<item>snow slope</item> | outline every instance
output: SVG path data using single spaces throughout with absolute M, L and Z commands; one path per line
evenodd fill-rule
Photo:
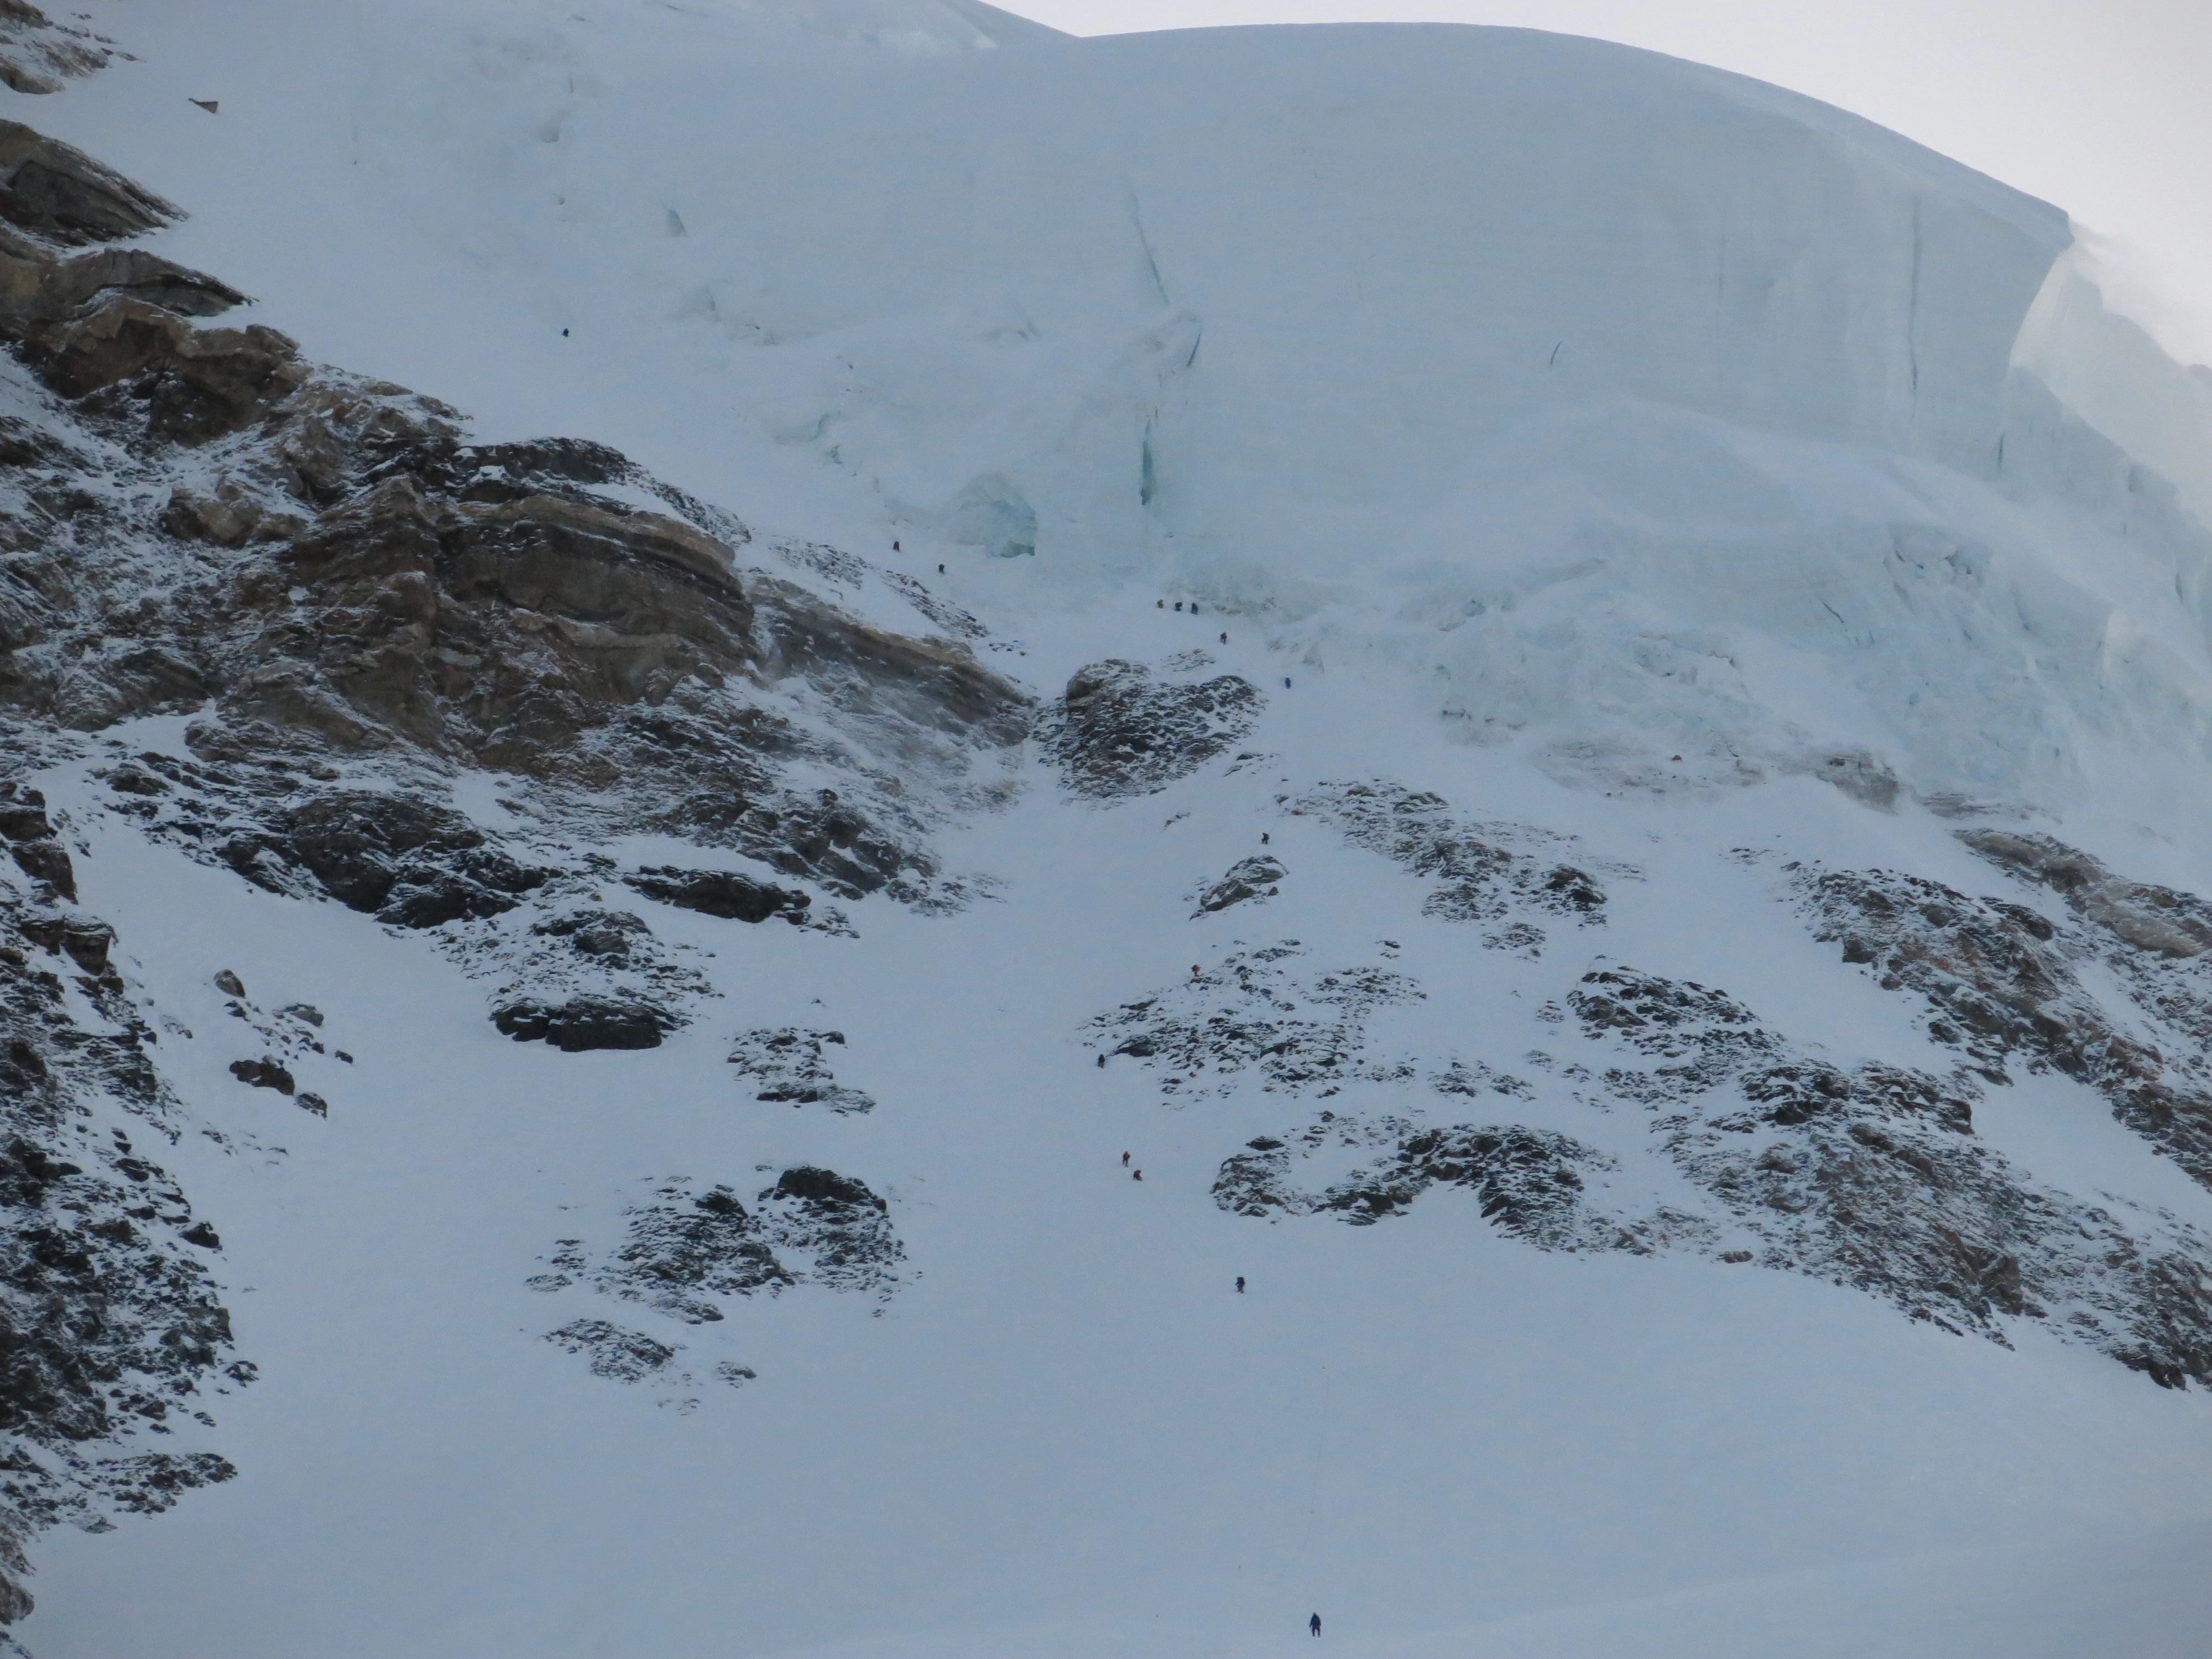
M 1373 1018 L 1376 1051 L 1520 1068 L 1532 1048 L 1603 1065 L 1544 1012 L 1607 964 L 1722 986 L 1809 1053 L 1943 1073 L 1960 1054 L 1792 912 L 1788 868 L 1895 869 L 2068 917 L 1956 841 L 1962 822 L 2050 830 L 2133 879 L 2212 891 L 2200 823 L 2210 699 L 2203 386 L 2103 313 L 2063 214 L 1826 106 L 1687 64 L 1526 32 L 1404 27 L 1233 31 L 1073 41 L 967 0 L 98 4 L 91 15 L 137 58 L 8 112 L 82 146 L 192 212 L 147 245 L 240 286 L 311 355 L 459 403 L 487 441 L 559 432 L 605 441 L 767 530 L 848 547 L 981 617 L 984 660 L 1050 698 L 1086 664 L 1204 652 L 1265 697 L 1249 735 L 1158 794 L 1086 799 L 1033 756 L 1018 797 L 937 836 L 946 866 L 1004 884 L 958 915 L 856 902 L 854 938 L 651 908 L 653 931 L 712 981 L 696 1024 L 649 1051 L 565 1054 L 501 1036 L 449 950 L 332 905 L 275 896 L 141 834 L 92 774 L 125 751 L 183 752 L 182 717 L 139 720 L 39 775 L 78 843 L 84 908 L 115 922 L 134 996 L 198 1033 L 162 1063 L 201 1122 L 169 1164 L 220 1231 L 239 1343 L 264 1379 L 223 1405 L 220 1443 L 241 1472 L 163 1517 L 40 1543 L 33 1652 L 236 1656 L 1264 1655 L 1325 1638 L 1363 1656 L 2178 1655 L 2205 1628 L 2212 1428 L 2203 1389 L 2169 1389 L 2027 1316 L 1997 1321 L 2011 1346 L 1949 1332 L 1844 1285 L 1689 1251 L 1547 1253 L 1495 1228 L 1470 1193 L 1437 1189 L 1376 1226 L 1230 1214 L 1212 1196 L 1224 1158 L 1330 1111 L 1531 1125 L 1615 1158 L 1622 1203 L 1708 1202 L 1654 1146 L 1646 1115 L 1563 1072 L 1473 1105 L 1376 1076 L 1333 1092 L 1180 1091 L 1088 1023 L 1252 947 L 1296 939 L 1311 969 L 1388 968 L 1423 993 Z M 758 1184 L 799 1164 L 858 1174 L 886 1199 L 907 1258 L 890 1295 L 746 1297 L 703 1326 L 542 1278 L 563 1238 L 604 1249 L 653 1181 Z M 1607 919 L 1516 951 L 1424 906 L 1429 885 L 1285 801 L 1333 779 L 1432 788 L 1471 819 L 1548 830 L 1606 886 Z M 2076 1079 L 2021 1065 L 1976 1100 L 1978 1140 L 2051 1189 L 2212 1232 L 2212 1196 Z M 231 969 L 258 1004 L 313 1003 L 356 1062 L 303 1061 L 327 1121 L 228 1073 L 249 1047 L 211 979 Z M 741 1032 L 835 1027 L 838 1080 L 875 1097 L 866 1115 L 754 1100 L 727 1063 Z M 592 1316 L 681 1345 L 681 1381 L 611 1382 L 544 1337 Z M 1194 917 L 1194 897 L 1266 837 L 1290 872 L 1266 902 Z M 595 849 L 626 867 L 696 857 L 664 837 L 611 836 Z M 456 799 L 517 836 L 485 779 L 460 777 Z M 864 611 L 883 585 L 821 585 Z

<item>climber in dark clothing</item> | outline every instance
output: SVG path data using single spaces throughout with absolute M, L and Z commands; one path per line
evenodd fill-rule
M 1322 1630 L 1322 1622 L 1319 1613 L 1314 1613 L 1310 1619 L 1310 1629 L 1312 1635 L 1316 1638 L 1320 1636 Z
M 1133 1171 L 1133 1179 L 1137 1182 L 1141 1182 L 1142 1179 L 1142 1173 L 1141 1170 L 1137 1170 Z
M 1235 1279 L 1236 1291 L 1241 1294 L 1245 1292 L 1246 1281 L 1243 1276 L 1240 1275 Z
M 1107 1063 L 1105 1055 L 1102 1053 L 1097 1056 L 1097 1064 L 1098 1068 L 1103 1069 Z
M 1261 842 L 1264 846 L 1270 843 L 1270 832 L 1263 832 L 1261 838 Z
M 1121 1155 L 1121 1165 L 1126 1168 L 1130 1165 L 1131 1154 L 1126 1151 Z

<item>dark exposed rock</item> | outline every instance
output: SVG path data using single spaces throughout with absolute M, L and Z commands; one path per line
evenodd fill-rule
M 1606 1073 L 1608 1089 L 1653 1109 L 1652 1127 L 1678 1168 L 1728 1211 L 1763 1265 L 1812 1274 L 1868 1291 L 1944 1328 L 2003 1339 L 2000 1316 L 2042 1319 L 2068 1339 L 2089 1343 L 2166 1385 L 2212 1382 L 2212 1239 L 2164 1214 L 2127 1216 L 2039 1185 L 1972 1133 L 1974 1083 L 1872 1063 L 1847 1071 L 1794 1048 L 1722 992 L 1625 969 L 1593 972 L 1569 1000 L 1587 1035 L 1673 1064 Z
M 99 395 L 98 413 L 113 416 L 133 413 L 155 441 L 199 446 L 258 424 L 307 382 L 310 372 L 290 338 L 264 325 L 204 330 L 159 304 L 119 293 L 104 294 L 90 307 L 42 330 L 27 354 L 46 384 L 66 399 L 82 400 Z
M 554 1271 L 532 1279 L 532 1288 L 557 1291 L 580 1281 L 601 1292 L 639 1303 L 690 1324 L 716 1323 L 726 1317 L 719 1298 L 779 1291 L 809 1282 L 836 1290 L 893 1293 L 905 1252 L 892 1231 L 885 1202 L 859 1180 L 811 1166 L 794 1166 L 759 1194 L 750 1211 L 727 1184 L 701 1188 L 680 1179 L 657 1186 L 646 1201 L 625 1210 L 623 1241 L 596 1262 L 582 1240 L 564 1240 L 547 1259 Z
M 73 864 L 66 850 L 54 839 L 15 842 L 9 848 L 16 866 L 34 880 L 45 884 L 63 898 L 73 901 L 78 896 Z
M 167 1433 L 228 1355 L 230 1323 L 198 1255 L 221 1245 L 167 1172 L 118 1132 L 94 1131 L 92 1109 L 103 1099 L 162 1130 L 175 1106 L 145 1053 L 153 1038 L 106 963 L 112 930 L 88 918 L 42 916 L 0 893 L 0 1430 L 14 1438 L 0 1478 L 0 1623 L 28 1611 L 22 1541 L 33 1532 L 63 1521 L 97 1527 L 111 1511 L 160 1513 L 189 1488 L 229 1478 L 232 1466 L 211 1452 L 147 1453 L 131 1449 L 137 1436 Z M 110 1031 L 78 1026 L 55 966 L 66 960 L 84 971 L 78 982 Z
M 2005 1341 L 2008 1320 L 2036 1320 L 2171 1387 L 2212 1381 L 2212 1238 L 2168 1214 L 2104 1197 L 2093 1203 L 2036 1182 L 1973 1133 L 1979 1082 L 1969 1071 L 1946 1078 L 1877 1062 L 1842 1067 L 1788 1042 L 1723 990 L 1625 968 L 1597 968 L 1545 1017 L 1571 1024 L 1611 1066 L 1566 1067 L 1591 1106 L 1642 1106 L 1656 1148 L 1711 1204 L 1711 1214 L 1625 1207 L 1610 1194 L 1620 1165 L 1568 1137 L 1519 1126 L 1430 1126 L 1411 1118 L 1324 1113 L 1303 1132 L 1258 1138 L 1223 1164 L 1213 1190 L 1221 1207 L 1251 1216 L 1329 1214 L 1363 1224 L 1398 1214 L 1435 1186 L 1468 1187 L 1500 1228 L 1549 1250 L 1683 1251 L 1814 1276 L 1864 1291 L 1945 1329 Z M 1431 1079 L 1441 1094 L 1532 1096 L 1528 1084 L 1480 1064 L 1455 1063 Z M 1329 1175 L 1304 1182 L 1299 1171 L 1318 1157 Z M 1372 1155 L 1344 1174 L 1344 1152 Z
M 786 1170 L 779 1177 L 773 1192 L 777 1196 L 801 1200 L 822 1206 L 867 1206 L 880 1211 L 887 1209 L 886 1202 L 874 1195 L 864 1182 L 818 1167 L 801 1165 Z
M 587 1356 L 592 1374 L 623 1382 L 638 1382 L 657 1373 L 674 1359 L 679 1349 L 641 1333 L 619 1327 L 604 1320 L 579 1319 L 548 1334 L 544 1340 L 571 1353 Z
M 1622 1229 L 1583 1207 L 1583 1171 L 1613 1169 L 1614 1162 L 1570 1137 L 1517 1126 L 1425 1127 L 1393 1118 L 1365 1121 L 1327 1115 L 1286 1142 L 1264 1136 L 1223 1163 L 1212 1190 L 1218 1206 L 1244 1215 L 1334 1213 L 1355 1224 L 1367 1224 L 1403 1212 L 1423 1192 L 1437 1185 L 1468 1188 L 1476 1194 L 1484 1215 L 1503 1231 L 1553 1250 L 1613 1247 Z M 1316 1191 L 1302 1189 L 1291 1180 L 1299 1157 L 1328 1146 L 1382 1148 L 1375 1162 Z
M 820 1103 L 840 1114 L 864 1113 L 874 1109 L 874 1098 L 860 1090 L 838 1085 L 824 1058 L 824 1045 L 844 1046 L 842 1033 L 787 1027 L 751 1030 L 740 1037 L 729 1061 L 744 1075 L 757 1081 L 757 1100 L 803 1105 Z
M 901 572 L 884 571 L 883 580 L 902 595 L 915 610 L 946 634 L 959 641 L 987 638 L 989 629 L 969 612 L 933 593 L 921 581 Z
M 653 1307 L 690 1324 L 717 1322 L 726 1316 L 712 1297 L 752 1293 L 791 1284 L 793 1276 L 777 1260 L 759 1222 L 726 1185 L 696 1193 L 678 1184 L 659 1189 L 657 1201 L 629 1210 L 626 1237 L 592 1278 L 597 1289 Z
M 121 988 L 110 971 L 109 956 L 115 935 L 106 924 L 78 915 L 48 913 L 24 913 L 15 922 L 21 935 L 50 952 L 59 953 L 98 981 L 101 989 L 112 992 Z
M 1445 920 L 1489 923 L 1498 930 L 1484 936 L 1487 946 L 1536 954 L 1546 937 L 1540 928 L 1514 913 L 1531 910 L 1590 926 L 1604 921 L 1605 894 L 1591 874 L 1573 865 L 1547 860 L 1512 848 L 1507 842 L 1559 843 L 1563 838 L 1511 824 L 1468 825 L 1455 818 L 1443 797 L 1382 781 L 1323 784 L 1286 805 L 1291 815 L 1317 817 L 1337 826 L 1349 842 L 1387 856 L 1413 873 L 1438 882 L 1422 908 L 1424 914 Z
M 686 870 L 661 866 L 641 869 L 623 878 L 626 884 L 645 896 L 680 908 L 714 916 L 757 923 L 779 915 L 796 925 L 805 923 L 812 896 L 732 872 Z
M 738 564 L 746 527 L 601 447 L 564 440 L 471 447 L 459 413 L 431 398 L 312 364 L 272 329 L 219 325 L 244 295 L 140 247 L 95 246 L 167 223 L 176 210 L 65 147 L 8 125 L 0 148 L 0 341 L 35 381 L 0 422 L 0 734 L 98 732 L 146 714 L 191 715 L 185 753 L 128 756 L 112 743 L 99 810 L 278 895 L 330 898 L 398 927 L 440 927 L 441 949 L 495 986 L 502 1026 L 568 1048 L 654 1043 L 681 1021 L 661 994 L 688 977 L 632 916 L 577 908 L 617 871 L 575 847 L 628 831 L 676 835 L 846 899 L 878 892 L 922 908 L 953 908 L 979 888 L 942 872 L 927 842 L 942 823 L 1006 799 L 1033 701 L 951 639 L 907 639 L 868 627 L 794 582 Z M 0 986 L 46 1033 L 0 1033 L 0 1127 L 32 1149 L 0 1169 L 0 1419 L 15 1412 L 21 1452 L 0 1482 L 0 1615 L 21 1609 L 20 1540 L 53 1521 L 167 1507 L 179 1492 L 229 1472 L 214 1454 L 106 1455 L 134 1430 L 187 1433 L 182 1404 L 229 1339 L 200 1262 L 216 1241 L 155 1164 L 76 1136 L 89 1101 L 166 1121 L 167 1094 L 100 929 L 47 907 L 0 943 Z M 800 1183 L 761 1195 L 746 1218 L 783 1281 L 889 1291 L 901 1255 L 884 1206 Z M 323 1047 L 312 1018 L 257 1010 L 233 975 L 230 1012 L 258 1034 L 252 1081 L 268 1083 Z M 68 858 L 36 793 L 0 787 L 0 838 L 66 899 Z M 24 86 L 33 30 L 51 66 L 66 31 L 18 0 L 0 0 L 0 82 Z M 443 804 L 452 778 L 466 768 L 502 774 L 499 834 Z M 103 1030 L 67 1024 L 80 994 L 101 1011 Z M 793 572 L 865 563 L 826 549 Z M 800 898 L 775 888 L 777 915 L 803 915 Z M 526 903 L 544 933 L 501 918 Z M 939 604 L 923 611 L 957 634 L 957 615 Z
M 88 30 L 55 22 L 27 0 L 0 0 L 0 83 L 21 94 L 46 94 L 59 90 L 65 81 L 92 73 L 105 66 L 114 54 L 113 42 Z
M 1431 1086 L 1439 1094 L 1474 1097 L 1486 1094 L 1495 1094 L 1513 1098 L 1531 1099 L 1535 1092 L 1524 1079 L 1497 1071 L 1481 1061 L 1468 1062 L 1455 1060 L 1430 1078 Z
M 157 229 L 182 217 L 180 210 L 75 149 L 13 121 L 0 121 L 0 216 L 16 228 L 58 243 L 75 245 L 128 238 Z
M 651 938 L 651 930 L 642 920 L 629 913 L 590 909 L 559 915 L 532 926 L 532 933 L 565 939 L 576 952 L 586 957 L 627 962 L 635 942 Z
M 13 842 L 37 841 L 52 837 L 55 830 L 46 814 L 45 796 L 37 790 L 23 787 L 12 780 L 0 783 L 0 837 Z
M 1271 892 L 1287 874 L 1285 867 L 1272 855 L 1260 854 L 1240 860 L 1199 896 L 1197 914 L 1214 913 Z
M 1376 1008 L 1420 1000 L 1425 994 L 1407 976 L 1378 967 L 1354 967 L 1298 981 L 1277 964 L 1305 953 L 1296 940 L 1230 955 L 1218 967 L 1089 1021 L 1090 1041 L 1111 1053 L 1134 1057 L 1165 1076 L 1163 1093 L 1228 1094 L 1248 1071 L 1256 1073 L 1267 1092 L 1335 1094 L 1347 1081 L 1400 1081 L 1415 1074 L 1408 1060 L 1365 1059 L 1367 1021 Z
M 1861 965 L 1886 989 L 1915 993 L 1927 1008 L 1922 1023 L 1930 1038 L 1960 1048 L 1990 1082 L 2004 1083 L 2008 1062 L 2059 1073 L 2099 1090 L 2120 1122 L 2152 1143 L 2200 1182 L 2212 1186 L 2212 1084 L 2203 1043 L 2212 1032 L 2212 981 L 2197 988 L 2199 952 L 2183 953 L 2201 919 L 2202 901 L 2116 881 L 2089 860 L 2021 836 L 1977 841 L 1982 851 L 2060 890 L 2110 949 L 2061 935 L 2051 921 L 2018 903 L 1970 897 L 1942 884 L 1895 872 L 1797 869 L 1791 884 L 1820 939 L 1838 945 L 1844 962 Z M 2172 1031 L 2175 1042 L 2162 1048 L 2130 1034 L 2079 981 L 2071 958 L 2100 953 L 2139 989 L 2145 1013 Z
M 2063 894 L 2072 910 L 2106 930 L 2126 945 L 2179 961 L 2212 951 L 2212 904 L 2193 894 L 2115 877 L 2094 858 L 2044 835 L 1979 829 L 1956 832 L 1960 840 L 2001 867 Z
M 295 1083 L 291 1072 L 272 1059 L 265 1057 L 258 1060 L 233 1061 L 228 1069 L 234 1077 L 252 1086 L 274 1090 L 289 1097 L 295 1093 Z
M 1067 787 L 1080 793 L 1105 798 L 1155 793 L 1195 771 L 1252 729 L 1265 702 L 1251 684 L 1232 673 L 1201 682 L 1161 681 L 1141 665 L 1110 659 L 1079 670 L 1039 726 L 1045 752 L 1060 767 Z
M 326 774 L 326 753 L 379 757 L 398 775 L 458 763 L 509 771 L 533 785 L 540 817 L 628 824 L 729 849 L 847 898 L 880 891 L 925 908 L 955 908 L 972 889 L 945 877 L 923 842 L 981 758 L 1011 755 L 1026 733 L 1031 700 L 953 641 L 902 638 L 865 626 L 800 586 L 734 562 L 751 533 L 732 516 L 660 482 L 605 446 L 564 439 L 471 447 L 456 412 L 434 400 L 308 364 L 273 331 L 200 325 L 244 297 L 216 280 L 134 248 L 66 255 L 20 236 L 0 246 L 0 334 L 76 411 L 48 422 L 0 419 L 0 550 L 32 552 L 0 586 L 0 701 L 87 731 L 139 714 L 215 708 L 191 738 L 202 759 Z M 391 921 L 412 927 L 496 913 L 508 888 L 477 872 L 392 897 Z M 127 490 L 94 453 L 118 443 L 140 467 Z M 74 154 L 26 137 L 49 170 Z M 259 855 L 250 829 L 234 860 L 243 869 Z M 177 447 L 201 446 L 212 462 L 187 464 Z M 118 805 L 168 825 L 178 812 Z M 9 479 L 6 456 L 40 471 Z M 957 798 L 987 805 L 996 785 Z
M 514 908 L 520 896 L 544 884 L 547 872 L 519 862 L 461 814 L 417 796 L 335 790 L 273 812 L 264 828 L 233 833 L 220 847 L 222 858 L 241 874 L 271 890 L 289 890 L 287 872 L 303 869 L 334 899 L 392 925 L 426 928 L 465 917 L 490 917 Z
M 658 1047 L 666 1035 L 683 1023 L 672 1011 L 642 1000 L 580 995 L 554 1005 L 527 998 L 500 1006 L 492 1017 L 498 1030 L 519 1042 L 542 1040 L 565 1053 L 601 1049 L 635 1050 Z

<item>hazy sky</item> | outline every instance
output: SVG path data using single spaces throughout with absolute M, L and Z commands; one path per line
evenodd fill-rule
M 1614 40 L 1735 70 L 1818 97 L 1871 118 L 2068 210 L 2083 227 L 2114 240 L 2117 290 L 2179 354 L 2212 362 L 2212 0 L 1000 0 L 1006 8 L 1073 33 L 1088 34 L 1243 23 L 1415 21 L 1517 25 Z

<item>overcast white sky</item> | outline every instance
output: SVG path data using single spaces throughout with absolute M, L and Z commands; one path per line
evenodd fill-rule
M 1009 9 L 1076 34 L 1247 23 L 1413 21 L 1516 25 L 1604 38 L 1714 64 L 1814 95 L 1867 117 L 2067 209 L 2081 224 L 2117 241 L 2115 281 L 2127 305 L 2188 360 L 2212 362 L 2212 0 L 1000 0 Z

